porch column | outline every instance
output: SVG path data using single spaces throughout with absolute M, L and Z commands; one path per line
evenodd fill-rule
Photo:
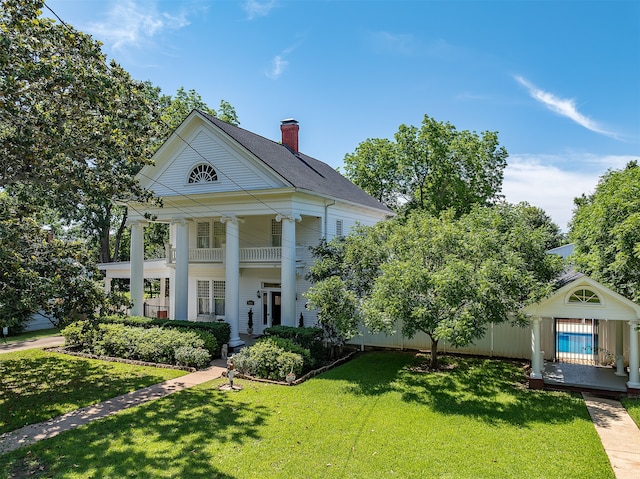
M 629 344 L 630 348 L 629 373 L 629 380 L 627 383 L 627 387 L 631 389 L 640 389 L 640 375 L 639 371 L 640 365 L 639 342 L 638 337 L 638 326 L 640 322 L 639 320 L 629 321 L 630 331 L 630 335 Z
M 623 341 L 623 323 L 620 321 L 616 321 L 616 344 L 615 348 L 616 362 L 616 376 L 626 376 L 626 372 L 624 366 Z
M 541 332 L 540 328 L 541 318 L 538 316 L 532 318 L 532 330 L 531 353 L 531 362 L 532 368 L 530 376 L 531 379 L 543 379 L 542 370 L 542 360 L 540 351 L 541 337 Z
M 276 215 L 276 221 L 282 221 L 281 273 L 281 316 L 282 324 L 286 326 L 296 326 L 296 293 L 297 289 L 296 280 L 296 221 L 301 221 L 301 217 L 298 215 L 285 216 L 281 215 Z
M 229 344 L 230 347 L 236 347 L 244 344 L 239 335 L 239 305 L 240 297 L 239 290 L 240 272 L 239 223 L 242 221 L 236 217 L 223 217 L 220 221 L 226 225 L 225 273 L 225 321 L 231 325 L 231 334 Z
M 189 294 L 188 290 L 189 254 L 189 225 L 186 219 L 175 220 L 176 228 L 176 234 L 175 281 L 173 287 L 175 291 L 174 319 L 179 320 L 188 320 L 188 298 Z
M 143 316 L 144 312 L 144 222 L 140 221 L 130 221 L 131 228 L 130 251 L 130 296 L 133 304 L 130 311 L 131 316 Z

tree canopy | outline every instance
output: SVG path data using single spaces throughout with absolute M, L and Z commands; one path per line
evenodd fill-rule
M 395 135 L 395 142 L 383 139 L 369 139 L 360 144 L 354 153 L 345 155 L 345 175 L 364 190 L 396 211 L 418 209 L 434 214 L 451 209 L 457 216 L 469 212 L 474 204 L 489 205 L 499 200 L 507 154 L 506 148 L 499 146 L 497 132 L 486 131 L 480 135 L 466 130 L 459 131 L 448 122 L 439 122 L 425 114 L 421 127 L 401 125 Z
M 574 200 L 575 205 L 573 217 L 570 226 L 569 236 L 575 247 L 572 258 L 577 268 L 633 301 L 640 302 L 640 167 L 636 161 L 632 161 L 622 170 L 610 170 L 601 177 L 594 193 L 588 196 L 584 195 Z
M 430 336 L 432 348 L 432 367 L 437 365 L 438 342 L 443 339 L 456 346 L 464 346 L 484 335 L 487 324 L 507 321 L 522 322 L 520 310 L 523 306 L 539 300 L 550 292 L 552 283 L 561 269 L 562 262 L 559 257 L 546 254 L 546 246 L 554 232 L 545 226 L 531 227 L 529 204 L 512 205 L 501 203 L 492 207 L 476 206 L 467 214 L 457 218 L 451 209 L 437 216 L 421 211 L 371 227 L 360 228 L 354 236 L 330 242 L 315 252 L 322 252 L 320 261 L 312 269 L 310 278 L 320 284 L 337 276 L 358 298 L 355 305 L 365 324 L 373 332 L 392 332 L 399 329 L 406 337 L 413 337 L 419 330 Z M 323 301 L 331 301 L 328 294 Z
M 5 260 L 3 274 L 15 274 L 16 285 L 4 284 L 3 294 L 13 290 L 11 302 L 3 302 L 4 312 L 15 318 L 40 310 L 53 314 L 51 303 L 43 304 L 41 298 L 58 298 L 56 311 L 68 312 L 79 309 L 71 296 L 63 298 L 58 292 L 37 285 L 47 281 L 52 284 L 59 273 L 44 269 L 48 263 L 64 265 L 70 279 L 74 264 L 78 278 L 86 277 L 95 261 L 108 262 L 119 259 L 121 239 L 126 238 L 126 208 L 121 203 L 131 200 L 142 202 L 153 200 L 152 193 L 141 188 L 135 176 L 143 166 L 151 162 L 152 154 L 170 132 L 194 108 L 199 108 L 226 121 L 239 123 L 234 108 L 223 100 L 219 112 L 209 109 L 196 91 L 180 89 L 174 98 L 161 94 L 160 89 L 147 82 L 136 81 L 114 61 L 108 63 L 99 43 L 71 26 L 41 16 L 43 0 L 5 0 L 0 5 L 0 153 L 0 189 L 13 204 L 23 205 L 18 214 L 15 205 L 4 210 L 0 256 Z M 74 235 L 78 242 L 65 244 L 59 240 L 42 243 L 41 221 L 46 215 L 58 226 L 64 225 L 66 237 Z M 165 232 L 159 226 L 154 236 L 161 242 Z M 24 309 L 8 310 L 9 305 L 24 305 Z M 39 254 L 21 256 L 31 248 Z M 67 262 L 62 261 L 63 254 L 69 254 Z M 87 306 L 96 303 L 87 298 Z

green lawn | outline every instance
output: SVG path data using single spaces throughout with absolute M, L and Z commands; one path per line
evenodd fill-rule
M 640 429 L 640 399 L 635 399 L 623 398 L 621 401 L 624 407 L 625 407 L 629 414 L 638 426 Z
M 0 433 L 16 429 L 25 425 L 40 422 L 89 405 L 172 378 L 187 374 L 182 371 L 84 359 L 56 353 L 49 353 L 37 348 L 28 350 L 0 354 Z
M 503 361 L 451 358 L 449 370 L 428 374 L 415 367 L 413 354 L 372 352 L 293 388 L 238 380 L 244 389 L 238 392 L 219 392 L 220 379 L 146 404 L 2 457 L 1 477 L 94 478 L 385 478 L 611 478 L 615 477 L 582 399 L 576 395 L 526 390 L 521 366 Z
M 45 337 L 52 336 L 56 336 L 61 334 L 59 328 L 52 328 L 48 329 L 28 332 L 13 336 L 4 337 L 0 338 L 0 344 L 5 343 L 16 342 Z

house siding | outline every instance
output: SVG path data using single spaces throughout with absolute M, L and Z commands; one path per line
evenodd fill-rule
M 213 134 L 203 129 L 197 133 L 193 139 L 175 156 L 153 184 L 152 188 L 156 195 L 166 197 L 192 195 L 220 192 L 227 192 L 247 190 L 260 190 L 270 188 L 276 188 L 285 186 L 283 182 L 278 183 L 264 175 L 260 174 L 254 163 L 226 146 L 215 138 Z M 208 163 L 215 169 L 218 175 L 218 180 L 210 183 L 204 183 L 188 184 L 188 175 L 192 168 L 200 163 Z

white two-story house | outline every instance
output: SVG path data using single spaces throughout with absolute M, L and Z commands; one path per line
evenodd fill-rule
M 308 247 L 318 245 L 320 240 L 347 234 L 356 223 L 370 225 L 391 216 L 393 212 L 324 163 L 298 152 L 299 125 L 294 119 L 281 122 L 282 142 L 276 142 L 194 110 L 154 155 L 154 164 L 144 167 L 138 175 L 139 182 L 162 200 L 162 207 L 130 203 L 128 208 L 131 230 L 131 249 L 130 262 L 102 264 L 108 289 L 111 278 L 130 278 L 132 315 L 144 315 L 144 278 L 161 279 L 161 315 L 180 320 L 224 320 L 231 325 L 231 347 L 241 344 L 239 333 L 246 331 L 249 315 L 253 318 L 254 335 L 273 325 L 315 325 L 315 312 L 306 310 L 303 294 L 310 286 L 305 277 L 313 260 Z M 164 259 L 144 260 L 144 231 L 150 220 L 170 224 L 170 238 Z

